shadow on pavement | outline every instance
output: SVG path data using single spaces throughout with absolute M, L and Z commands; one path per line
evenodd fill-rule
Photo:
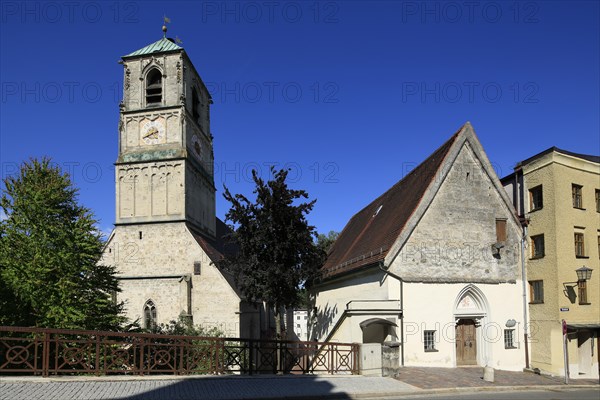
M 185 378 L 177 381 L 167 380 L 146 381 L 143 387 L 138 387 L 133 394 L 117 398 L 121 400 L 159 400 L 226 399 L 256 399 L 279 398 L 317 398 L 324 397 L 340 399 L 350 399 L 351 397 L 326 379 L 315 376 L 251 376 L 195 377 Z M 134 387 L 135 382 L 131 382 Z

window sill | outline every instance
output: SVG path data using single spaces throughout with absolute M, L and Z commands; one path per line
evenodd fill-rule
M 580 305 L 591 305 L 591 303 L 587 302 L 585 303 L 577 303 Z
M 439 350 L 435 349 L 427 349 L 423 350 L 427 353 L 430 352 L 439 352 Z
M 513 347 L 515 346 L 511 347 L 505 347 L 505 349 L 510 350 L 514 349 L 518 349 L 518 347 Z
M 576 255 L 576 258 L 579 259 L 589 259 L 589 256 Z
M 536 212 L 543 209 L 543 206 L 538 208 L 532 209 L 528 212 L 530 213 Z
M 585 211 L 586 209 L 585 208 L 573 206 L 574 209 Z
M 530 305 L 537 304 L 544 304 L 544 302 L 542 301 L 538 301 L 536 302 L 529 302 Z
M 540 255 L 542 256 L 535 256 L 530 258 L 530 260 L 534 260 L 541 259 L 545 257 L 545 255 Z

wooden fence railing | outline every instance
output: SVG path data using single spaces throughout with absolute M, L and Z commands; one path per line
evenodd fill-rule
M 161 335 L 152 334 L 9 327 L 0 327 L 0 375 L 40 375 L 93 374 L 97 375 L 118 374 L 140 375 L 157 374 L 210 374 L 299 373 L 358 374 L 358 344 L 255 340 L 247 339 Z

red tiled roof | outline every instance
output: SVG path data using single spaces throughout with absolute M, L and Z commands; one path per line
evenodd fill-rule
M 463 128 L 461 128 L 452 137 L 405 177 L 384 193 L 352 217 L 335 242 L 322 269 L 323 278 L 328 278 L 373 264 L 384 259 L 418 205 L 433 179 L 438 175 L 440 167 L 453 143 Z
M 232 254 L 237 252 L 237 249 L 227 237 L 232 233 L 229 227 L 222 221 L 218 218 L 216 218 L 216 231 L 215 238 L 210 238 L 200 233 L 199 233 L 189 226 L 188 227 L 193 236 L 207 254 L 210 259 L 215 263 L 220 260 L 226 255 Z

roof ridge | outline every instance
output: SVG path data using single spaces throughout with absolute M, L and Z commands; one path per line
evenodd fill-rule
M 567 155 L 575 157 L 580 158 L 597 163 L 600 163 L 600 156 L 586 154 L 573 152 L 559 148 L 555 146 L 553 146 L 554 151 Z
M 585 160 L 596 163 L 600 163 L 600 156 L 595 155 L 591 155 L 573 152 L 559 148 L 555 146 L 546 149 L 540 152 L 517 163 L 516 168 L 529 163 L 543 156 L 552 152 L 555 152 Z

